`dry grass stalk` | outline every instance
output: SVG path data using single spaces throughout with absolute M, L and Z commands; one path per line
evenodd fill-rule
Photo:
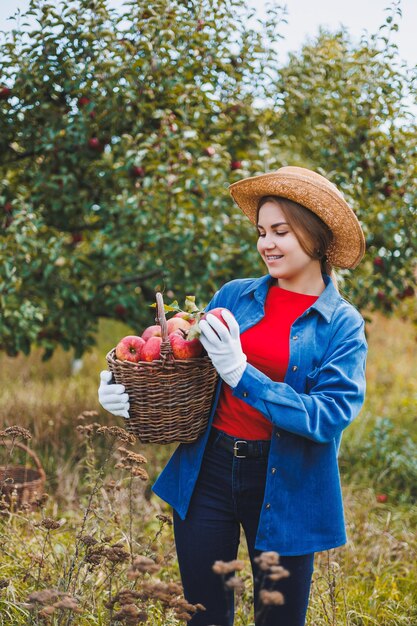
M 152 559 L 145 556 L 139 555 L 134 558 L 130 568 L 127 572 L 127 577 L 130 579 L 136 579 L 140 575 L 144 573 L 150 573 L 150 574 L 158 572 L 162 567 Z
M 77 613 L 81 613 L 82 612 L 76 599 L 69 594 L 60 591 L 56 589 L 44 589 L 44 590 L 32 592 L 29 596 L 26 606 L 31 611 L 37 610 L 39 616 L 44 617 L 52 615 L 58 610 L 65 610 Z
M 240 571 L 245 567 L 245 562 L 241 560 L 236 559 L 231 561 L 227 562 L 219 560 L 214 562 L 212 568 L 214 573 L 221 575 L 226 575 L 232 573 L 236 571 Z
M 118 604 L 122 607 L 118 612 L 113 614 L 113 618 L 123 621 L 127 624 L 137 624 L 134 619 L 146 621 L 141 617 L 146 615 L 146 611 L 142 607 L 138 607 L 136 603 L 142 603 L 151 600 L 152 602 L 159 601 L 163 606 L 165 610 L 172 610 L 176 618 L 182 620 L 189 621 L 197 611 L 204 611 L 205 607 L 200 604 L 193 605 L 184 599 L 181 585 L 171 582 L 165 583 L 161 581 L 151 581 L 142 582 L 139 590 L 125 589 L 120 591 L 107 603 L 107 607 L 112 611 L 115 605 Z M 147 557 L 137 557 L 143 565 L 149 566 L 152 565 L 146 561 Z
M 166 524 L 170 526 L 172 526 L 173 525 L 172 518 L 166 515 L 162 514 L 157 514 L 156 517 L 161 523 L 162 524 Z
M 104 552 L 105 556 L 110 562 L 115 563 L 121 563 L 125 562 L 130 558 L 130 554 L 120 545 L 115 545 L 111 547 L 106 547 Z
M 279 565 L 279 554 L 274 551 L 265 551 L 258 556 L 253 559 L 257 564 L 260 569 L 264 571 L 268 570 L 273 566 Z
M 244 588 L 244 583 L 242 579 L 236 576 L 232 576 L 225 581 L 225 585 L 228 589 L 232 589 L 239 595 L 243 592 Z
M 30 440 L 32 437 L 30 431 L 22 427 L 14 425 L 0 431 L 0 438 L 21 439 L 26 440 Z
M 123 623 L 129 626 L 136 626 L 137 624 L 144 623 L 148 620 L 148 614 L 145 610 L 139 609 L 135 604 L 126 604 L 117 612 L 113 615 L 114 619 Z
M 129 433 L 124 429 L 120 427 L 116 426 L 100 426 L 97 430 L 97 434 L 101 434 L 105 436 L 111 437 L 125 443 L 133 445 L 136 441 L 136 437 L 133 434 Z
M 259 595 L 260 600 L 263 604 L 267 606 L 272 605 L 284 605 L 284 597 L 282 593 L 278 591 L 269 591 L 262 588 Z
M 48 517 L 44 517 L 39 523 L 35 523 L 34 526 L 38 526 L 46 529 L 47 530 L 55 530 L 61 527 L 65 524 L 65 519 L 57 520 L 53 520 L 55 519 Z

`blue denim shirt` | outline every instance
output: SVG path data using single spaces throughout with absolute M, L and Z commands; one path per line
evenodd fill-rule
M 249 364 L 233 394 L 264 414 L 273 424 L 263 507 L 260 517 L 255 547 L 261 551 L 274 550 L 283 555 L 298 555 L 330 549 L 345 543 L 346 537 L 341 490 L 337 458 L 342 432 L 357 415 L 363 403 L 365 391 L 365 365 L 367 349 L 363 319 L 356 309 L 341 297 L 328 276 L 324 276 L 326 287 L 314 304 L 295 320 L 291 328 L 289 364 L 284 382 L 276 382 Z M 153 491 L 175 509 L 181 518 L 185 518 L 199 472 L 210 428 L 195 443 L 179 445 L 153 487 Z M 257 279 L 238 279 L 225 284 L 214 296 L 206 310 L 222 305 L 233 312 L 240 326 L 241 333 L 260 321 L 264 315 L 264 304 L 272 278 L 267 275 Z M 221 384 L 219 380 L 210 417 L 210 424 L 217 406 Z

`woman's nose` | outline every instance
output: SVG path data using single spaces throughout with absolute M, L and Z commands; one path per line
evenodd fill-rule
M 263 244 L 264 248 L 268 249 L 272 248 L 271 249 L 275 247 L 275 242 L 273 238 L 267 234 L 266 234 L 263 240 Z

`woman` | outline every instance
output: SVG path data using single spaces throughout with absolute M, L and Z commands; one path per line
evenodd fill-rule
M 175 540 L 185 596 L 191 603 L 202 603 L 207 611 L 197 613 L 189 623 L 193 626 L 230 626 L 233 622 L 233 591 L 224 589 L 222 578 L 212 571 L 214 560 L 230 561 L 236 558 L 241 527 L 245 534 L 254 577 L 255 623 L 264 626 L 304 626 L 315 553 L 342 545 L 346 540 L 337 458 L 342 432 L 358 413 L 364 400 L 366 345 L 363 319 L 357 311 L 338 294 L 331 267 L 354 268 L 364 255 L 364 237 L 357 218 L 335 186 L 319 174 L 300 167 L 283 167 L 278 171 L 238 181 L 229 187 L 234 200 L 258 229 L 258 252 L 268 269 L 267 275 L 257 279 L 239 279 L 226 283 L 214 296 L 206 310 L 224 306 L 223 317 L 228 327 L 211 314 L 201 324 L 201 340 L 220 377 L 208 429 L 194 444 L 180 444 L 152 489 L 173 507 Z M 268 588 L 282 592 L 285 602 L 260 611 L 260 587 L 264 584 L 256 557 L 265 551 L 278 551 L 281 563 L 289 572 L 289 577 L 270 583 Z M 99 395 L 103 407 L 127 415 L 128 399 L 125 394 L 118 394 L 111 404 L 104 399 L 120 386 L 109 386 L 106 372 Z

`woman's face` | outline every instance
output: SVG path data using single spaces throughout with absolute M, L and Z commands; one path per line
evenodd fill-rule
M 295 286 L 307 284 L 310 279 L 316 280 L 321 274 L 320 262 L 316 259 L 311 258 L 302 248 L 295 234 L 288 223 L 280 206 L 275 201 L 267 201 L 260 207 L 257 226 L 259 235 L 257 246 L 258 251 L 267 267 L 270 275 L 278 280 L 281 287 L 290 289 Z

